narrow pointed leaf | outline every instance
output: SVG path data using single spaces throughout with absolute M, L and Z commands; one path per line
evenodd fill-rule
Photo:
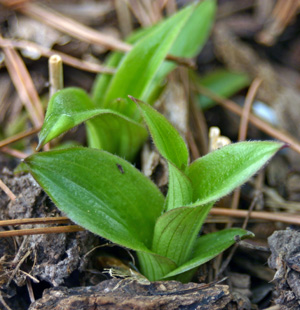
M 95 112 L 93 111 L 95 108 L 93 103 L 89 97 L 86 92 L 81 89 L 77 88 L 66 88 L 55 93 L 50 99 L 45 117 L 45 120 L 39 135 L 39 147 L 50 141 L 61 134 L 67 131 L 81 123 L 83 119 L 87 119 L 92 116 Z
M 163 23 L 159 25 L 148 35 L 136 43 L 133 48 L 122 60 L 108 88 L 104 102 L 104 107 L 114 109 L 113 101 L 118 98 L 123 98 L 128 101 L 128 105 L 121 109 L 118 107 L 119 112 L 127 116 L 136 120 L 140 118 L 136 108 L 135 104 L 130 101 L 127 96 L 130 95 L 142 99 L 145 92 L 149 86 L 156 73 L 181 29 L 184 25 L 187 19 L 191 14 L 194 6 L 189 6 L 168 19 Z
M 102 108 L 106 94 L 108 88 L 113 77 L 112 75 L 104 74 L 99 74 L 96 78 L 93 85 L 92 92 L 92 98 L 96 107 Z M 116 53 L 111 54 L 106 63 L 107 66 L 112 68 L 116 68 L 117 67 L 124 56 L 125 55 L 119 52 L 114 52 Z
M 131 97 L 141 109 L 142 115 L 148 127 L 154 142 L 157 148 L 161 155 L 177 167 L 178 169 L 183 170 L 187 167 L 189 154 L 185 143 L 183 139 L 177 131 L 165 117 L 154 109 L 150 105 L 143 102 L 135 99 Z
M 184 173 L 172 164 L 168 163 L 169 176 L 168 193 L 167 197 L 166 210 L 168 211 L 175 208 L 185 206 L 191 204 L 193 199 L 192 186 L 190 181 Z
M 185 262 L 190 257 L 194 244 L 195 240 L 206 217 L 212 206 L 212 204 L 193 207 L 184 207 L 173 209 L 160 216 L 156 223 L 155 227 L 152 251 L 161 255 L 167 257 L 175 262 L 179 266 Z
M 204 0 L 195 7 L 192 14 L 187 21 L 170 49 L 169 53 L 178 57 L 195 57 L 200 51 L 204 45 L 207 40 L 213 25 L 215 15 L 217 6 L 215 0 Z M 149 101 L 150 98 L 156 98 L 152 94 L 156 92 L 156 89 L 161 83 L 168 73 L 172 71 L 176 66 L 176 64 L 171 62 L 164 62 L 155 76 L 154 80 L 143 99 L 145 101 L 152 105 L 153 100 Z
M 253 233 L 237 228 L 233 228 L 224 230 L 213 233 L 203 236 L 196 240 L 193 255 L 192 253 L 193 258 L 188 261 L 166 275 L 165 278 L 172 277 L 182 273 L 193 269 L 201 265 L 215 257 L 235 243 L 235 237 L 238 236 L 242 239 L 246 238 L 253 237 Z
M 226 146 L 194 161 L 188 168 L 186 172 L 192 183 L 193 189 L 194 201 L 200 204 L 204 204 L 213 201 L 215 201 L 228 194 L 236 188 L 244 183 L 264 165 L 277 151 L 283 147 L 282 143 L 266 141 L 262 142 L 255 141 L 257 142 L 242 142 Z
M 171 260 L 165 257 L 158 255 L 154 253 L 142 252 L 137 252 L 138 259 L 139 263 L 140 272 L 144 275 L 151 281 L 156 281 L 161 279 L 167 274 L 173 270 L 177 268 L 177 265 Z
M 198 84 L 207 88 L 216 94 L 223 97 L 228 98 L 230 97 L 242 89 L 250 85 L 250 80 L 248 76 L 243 73 L 233 72 L 222 69 L 210 72 L 206 75 L 200 78 L 196 74 L 192 74 L 192 77 L 196 84 Z M 201 95 L 197 95 L 197 99 L 199 106 L 203 109 L 207 109 L 215 105 L 215 101 L 205 96 L 200 94 Z
M 161 213 L 164 202 L 164 198 L 156 186 L 128 162 L 118 157 L 104 151 L 79 147 L 70 149 L 40 153 L 28 157 L 25 161 L 34 177 L 58 207 L 73 221 L 94 233 L 123 246 L 136 250 L 149 251 L 152 240 L 155 222 Z

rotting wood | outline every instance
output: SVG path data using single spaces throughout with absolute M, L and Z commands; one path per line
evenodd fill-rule
M 216 285 L 189 283 L 185 284 L 175 281 L 153 282 L 149 285 L 144 285 L 140 284 L 136 281 L 129 280 L 111 279 L 102 282 L 96 286 L 90 287 L 82 287 L 69 289 L 65 287 L 59 287 L 46 290 L 42 298 L 38 300 L 30 306 L 29 310 L 63 310 L 91 309 L 95 310 L 99 309 L 133 309 L 137 310 L 141 309 L 145 310 L 149 309 L 153 310 L 157 309 L 166 310 L 178 309 L 211 310 L 218 310 L 225 309 L 232 299 L 228 286 L 224 285 Z

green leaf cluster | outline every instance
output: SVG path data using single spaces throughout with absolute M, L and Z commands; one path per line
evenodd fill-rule
M 241 238 L 248 237 L 252 234 L 240 228 L 232 228 L 205 236 L 197 237 L 211 208 L 216 201 L 239 186 L 255 173 L 281 148 L 282 144 L 274 142 L 245 142 L 230 145 L 209 154 L 189 164 L 189 152 L 183 139 L 171 124 L 151 106 L 160 92 L 163 79 L 175 66 L 174 62 L 164 61 L 168 53 L 180 57 L 192 57 L 199 51 L 207 38 L 212 23 L 216 5 L 215 0 L 205 0 L 198 3 L 189 5 L 177 13 L 151 28 L 141 30 L 131 36 L 128 40 L 133 46 L 132 50 L 125 55 L 118 53 L 111 54 L 107 64 L 118 69 L 114 76 L 101 75 L 96 80 L 91 97 L 79 88 L 67 88 L 56 93 L 49 102 L 44 124 L 40 134 L 39 147 L 82 122 L 86 124 L 88 141 L 91 148 L 77 147 L 50 151 L 29 156 L 25 161 L 26 167 L 59 208 L 66 213 L 71 220 L 85 228 L 115 243 L 133 250 L 137 252 L 140 270 L 150 281 L 178 277 L 183 281 L 188 281 L 194 269 L 214 257 L 234 243 L 237 235 Z M 156 186 L 130 163 L 126 160 L 133 160 L 148 135 L 147 127 L 158 150 L 168 163 L 169 173 L 169 186 L 168 193 L 165 198 Z
M 237 235 L 241 238 L 250 237 L 251 233 L 239 228 L 232 228 L 204 236 L 197 237 L 213 203 L 239 186 L 255 173 L 283 146 L 279 142 L 242 142 L 226 146 L 198 159 L 189 165 L 188 150 L 184 140 L 170 123 L 148 104 L 132 98 L 145 122 L 158 150 L 168 163 L 169 169 L 169 189 L 166 199 L 155 185 L 126 160 L 102 150 L 79 147 L 34 154 L 25 160 L 29 170 L 59 208 L 66 213 L 72 221 L 113 242 L 137 252 L 140 270 L 150 281 L 178 277 L 183 281 L 189 281 L 195 268 L 216 256 L 234 243 Z
M 193 3 L 167 19 L 149 28 L 140 30 L 132 35 L 127 41 L 133 45 L 132 50 L 124 55 L 118 52 L 112 54 L 106 64 L 117 69 L 116 73 L 112 76 L 101 74 L 95 81 L 91 98 L 83 89 L 71 88 L 63 89 L 54 95 L 49 102 L 44 124 L 41 130 L 39 148 L 48 142 L 81 123 L 85 121 L 89 147 L 103 149 L 132 161 L 147 137 L 147 132 L 141 124 L 141 116 L 136 106 L 127 96 L 130 95 L 152 104 L 160 93 L 162 83 L 168 73 L 176 67 L 175 62 L 165 61 L 166 56 L 170 54 L 180 57 L 194 57 L 201 49 L 208 37 L 214 18 L 216 7 L 216 0 L 206 0 L 199 2 Z

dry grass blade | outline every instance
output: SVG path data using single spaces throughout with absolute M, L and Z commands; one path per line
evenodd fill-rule
M 0 152 L 2 152 L 6 154 L 11 155 L 13 157 L 20 159 L 24 159 L 29 155 L 18 150 L 13 149 L 8 147 L 2 147 L 0 150 Z
M 103 66 L 99 64 L 82 60 L 58 51 L 47 48 L 30 41 L 22 40 L 18 41 L 7 39 L 2 39 L 0 42 L 0 46 L 3 47 L 8 46 L 12 46 L 17 49 L 28 49 L 35 50 L 45 57 L 50 57 L 54 55 L 59 55 L 64 63 L 75 68 L 82 70 L 96 73 L 113 74 L 115 73 L 115 69 Z
M 116 50 L 124 52 L 127 52 L 131 50 L 132 46 L 120 40 L 114 38 L 108 35 L 102 33 L 84 25 L 53 10 L 48 7 L 44 6 L 34 3 L 24 2 L 15 7 L 10 1 L 4 0 L 0 0 L 1 4 L 11 7 L 14 9 L 18 10 L 24 14 L 33 18 L 71 36 L 80 40 L 88 43 L 97 45 L 104 46 L 111 50 Z M 168 54 L 167 59 L 189 67 L 194 68 L 195 64 L 193 60 L 174 56 Z
M 15 142 L 27 137 L 35 134 L 39 132 L 41 128 L 40 127 L 24 132 L 22 132 L 6 139 L 1 141 L 0 142 L 0 148 L 1 148 Z
M 77 225 L 70 225 L 68 226 L 47 227 L 37 228 L 24 229 L 18 230 L 0 231 L 0 238 L 29 235 L 43 234 L 58 233 L 68 233 L 82 231 L 85 229 Z
M 28 224 L 65 224 L 70 222 L 70 219 L 66 217 L 46 217 L 44 218 L 28 218 L 20 219 L 4 220 L 0 221 L 0 227 L 7 226 L 25 225 Z
M 298 216 L 294 214 L 293 215 L 286 213 L 274 213 L 270 212 L 252 211 L 250 217 L 252 219 L 259 219 L 263 220 L 281 222 L 291 224 L 300 225 L 300 216 Z M 209 213 L 212 215 L 218 215 L 234 217 L 241 218 L 245 218 L 249 216 L 249 214 L 248 210 L 235 210 L 223 208 L 212 208 L 211 212 Z
M 4 182 L 0 179 L 0 188 L 7 194 L 9 198 L 13 201 L 17 198 L 16 197 L 12 191 L 8 188 Z
M 270 46 L 274 44 L 279 36 L 285 29 L 298 13 L 299 5 L 300 7 L 299 1 L 291 0 L 277 0 L 276 4 L 273 10 L 270 18 L 267 22 L 264 28 L 258 35 L 258 41 L 263 44 Z
M 11 45 L 10 46 L 2 47 L 5 57 L 5 61 L 7 69 L 14 84 L 17 90 L 21 100 L 25 106 L 33 123 L 36 127 L 40 127 L 43 122 L 44 114 L 40 100 L 29 73 L 24 63 L 21 58 Z M 0 45 L 3 38 L 0 35 Z
M 257 117 L 251 113 L 249 116 L 249 121 L 262 131 L 276 139 L 280 140 L 288 144 L 295 151 L 300 154 L 300 143 L 297 139 L 293 137 L 288 133 L 282 130 L 277 129 L 268 123 Z M 210 98 L 232 112 L 240 116 L 243 114 L 243 109 L 234 102 L 230 100 L 220 96 L 210 91 L 208 88 L 199 85 L 197 86 L 199 93 L 200 93 Z
M 240 141 L 242 141 L 246 139 L 248 127 L 249 116 L 251 112 L 252 105 L 260 85 L 261 85 L 262 81 L 260 78 L 256 78 L 252 83 L 250 87 L 246 96 L 245 102 L 242 115 L 241 117 L 240 124 L 238 139 Z M 238 209 L 239 202 L 240 198 L 241 189 L 239 188 L 234 191 L 231 204 L 231 208 L 234 209 Z

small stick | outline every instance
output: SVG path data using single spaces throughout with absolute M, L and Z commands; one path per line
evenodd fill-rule
M 24 132 L 22 132 L 6 139 L 1 141 L 0 144 L 0 148 L 1 148 L 15 142 L 27 137 L 35 134 L 39 132 L 41 128 L 40 126 L 39 128 L 35 128 L 31 130 Z
M 28 235 L 44 234 L 57 233 L 68 233 L 81 231 L 85 230 L 85 229 L 77 225 L 71 225 L 67 226 L 47 227 L 39 228 L 23 229 L 19 230 L 1 231 L 0 232 L 0 238 L 7 237 L 21 236 Z
M 241 117 L 239 130 L 238 141 L 242 141 L 246 139 L 248 127 L 249 120 L 249 116 L 251 112 L 252 105 L 258 90 L 262 82 L 261 78 L 256 78 L 252 83 L 248 91 L 245 99 L 245 103 L 243 109 Z M 234 209 L 238 209 L 238 207 L 240 199 L 241 188 L 240 187 L 234 191 L 231 204 L 231 208 Z
M 7 226 L 13 226 L 31 224 L 65 224 L 70 222 L 70 219 L 66 217 L 46 217 L 44 218 L 28 218 L 20 219 L 4 220 L 0 221 L 0 227 Z
M 59 90 L 63 89 L 63 67 L 62 58 L 58 55 L 52 55 L 49 59 L 48 66 L 49 64 L 49 85 L 50 83 L 49 96 L 50 98 Z
M 41 54 L 41 56 L 47 57 L 51 57 L 53 55 L 59 55 L 64 63 L 75 68 L 86 71 L 96 73 L 100 73 L 107 74 L 111 75 L 115 73 L 116 69 L 114 68 L 104 66 L 100 64 L 94 63 L 89 61 L 85 61 L 69 55 L 37 44 L 33 42 L 24 40 L 17 41 L 9 39 L 2 39 L 0 42 L 0 46 L 3 47 L 8 46 L 12 46 L 17 49 L 31 49 L 35 50 Z
M 291 215 L 287 213 L 279 213 L 256 211 L 252 211 L 254 212 L 251 212 L 250 218 L 255 219 L 260 219 L 270 221 L 276 221 L 291 224 L 295 224 L 300 225 L 300 216 L 295 215 Z M 249 211 L 245 210 L 237 210 L 222 208 L 213 208 L 210 212 L 211 215 L 219 215 L 235 217 L 239 218 L 243 218 L 247 217 Z
M 75 20 L 45 6 L 40 5 L 36 3 L 26 2 L 23 3 L 19 6 L 13 7 L 9 1 L 5 0 L 0 0 L 0 3 L 11 8 L 19 11 L 26 15 L 31 17 L 58 30 L 82 41 L 91 44 L 103 46 L 111 50 L 115 50 L 123 52 L 127 52 L 132 49 L 132 45 L 102 33 L 80 23 Z M 193 68 L 195 67 L 195 63 L 192 59 L 179 57 L 172 55 L 167 55 L 166 59 L 173 61 L 181 65 Z
M 14 194 L 0 178 L 0 187 L 7 195 L 12 201 L 15 201 L 16 197 Z
M 258 128 L 272 137 L 287 143 L 295 151 L 300 154 L 300 142 L 295 138 L 286 132 L 278 129 L 269 124 L 258 117 L 257 117 L 251 113 L 249 115 L 249 121 L 255 125 Z M 200 93 L 212 99 L 219 104 L 234 113 L 241 116 L 243 112 L 241 107 L 240 107 L 234 102 L 230 100 L 220 96 L 212 92 L 207 88 L 197 84 L 197 88 Z
M 241 116 L 239 132 L 238 141 L 242 141 L 246 139 L 247 132 L 249 119 L 249 116 L 251 112 L 252 105 L 258 90 L 262 82 L 262 79 L 258 78 L 256 78 L 252 83 L 250 86 L 246 96 L 243 111 Z
M 23 152 L 7 147 L 2 147 L 0 150 L 2 152 L 12 156 L 19 159 L 23 159 L 27 157 L 28 155 Z

